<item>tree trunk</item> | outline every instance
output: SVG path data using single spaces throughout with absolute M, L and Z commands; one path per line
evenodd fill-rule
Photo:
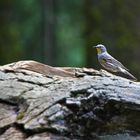
M 44 62 L 52 65 L 55 65 L 56 61 L 55 58 L 56 60 L 56 55 L 55 51 L 56 53 L 55 44 L 55 26 L 56 22 L 55 15 L 55 0 L 42 0 L 42 24 L 43 30 L 42 28 L 43 47 L 42 45 L 43 49 L 43 54 Z
M 3 140 L 67 140 L 94 140 L 92 139 L 111 140 L 140 139 L 139 135 L 140 131 L 140 83 L 131 81 L 130 80 L 113 75 L 103 70 L 99 71 L 93 69 L 79 68 L 57 68 L 49 66 L 33 61 L 19 61 L 21 62 L 14 63 L 0 67 L 0 139 Z

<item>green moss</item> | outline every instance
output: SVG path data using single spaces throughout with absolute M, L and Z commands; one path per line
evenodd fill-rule
M 24 117 L 25 113 L 26 112 L 20 112 L 17 116 L 17 120 L 20 120 Z

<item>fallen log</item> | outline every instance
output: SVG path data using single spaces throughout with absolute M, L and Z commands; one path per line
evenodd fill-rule
M 73 139 L 78 140 L 90 140 L 97 139 L 106 140 L 110 139 L 114 140 L 136 139 L 140 139 L 140 83 L 129 80 L 109 73 L 103 70 L 98 71 L 93 69 L 83 68 L 70 68 L 53 67 L 34 61 L 21 61 L 6 65 L 0 67 L 0 139 L 5 140 L 5 139 L 16 140 L 41 140 L 39 139 L 48 140 L 69 140 Z

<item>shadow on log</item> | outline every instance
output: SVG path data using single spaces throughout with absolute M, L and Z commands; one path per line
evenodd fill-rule
M 140 83 L 131 81 L 127 79 L 113 75 L 103 70 L 99 71 L 93 69 L 81 68 L 56 68 L 33 61 L 20 61 L 18 62 L 6 65 L 0 67 L 0 139 L 3 140 L 54 140 L 99 140 L 131 140 L 140 139 Z

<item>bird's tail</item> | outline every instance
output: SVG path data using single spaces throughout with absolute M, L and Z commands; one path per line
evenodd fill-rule
M 137 78 L 132 75 L 132 74 L 125 70 L 122 71 L 122 72 L 130 77 L 132 77 L 130 78 L 134 81 L 137 81 Z

